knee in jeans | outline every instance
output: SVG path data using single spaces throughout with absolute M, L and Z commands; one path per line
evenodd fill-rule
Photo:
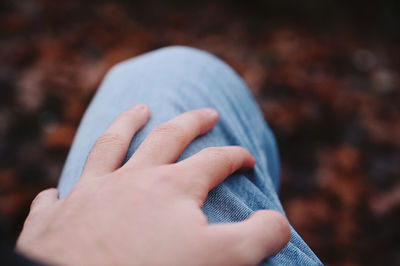
M 107 80 L 119 81 L 124 79 L 126 83 L 131 83 L 148 78 L 156 80 L 153 83 L 168 81 L 169 86 L 161 86 L 165 90 L 179 91 L 183 88 L 182 84 L 186 84 L 184 87 L 186 91 L 194 92 L 193 96 L 194 98 L 200 87 L 202 92 L 210 91 L 210 94 L 220 90 L 223 93 L 230 93 L 234 90 L 242 90 L 246 87 L 241 79 L 226 63 L 209 53 L 196 48 L 181 46 L 168 46 L 124 61 L 113 66 L 107 74 Z M 225 85 L 229 82 L 229 86 Z
M 168 46 L 152 51 L 131 59 L 126 60 L 116 64 L 108 71 L 107 76 L 119 76 L 122 74 L 127 74 L 133 65 L 138 64 L 148 67 L 148 64 L 158 65 L 158 68 L 167 71 L 173 71 L 173 69 L 180 69 L 183 73 L 187 73 L 200 70 L 206 68 L 225 69 L 230 69 L 230 67 L 217 57 L 205 51 L 196 48 L 185 46 L 177 46 Z
M 204 64 L 205 63 L 214 64 L 222 61 L 206 51 L 196 48 L 187 46 L 175 45 L 173 46 L 169 46 L 157 49 L 150 53 L 154 56 L 165 58 L 173 58 L 177 61 L 184 61 L 193 63 L 194 66 L 196 63 L 200 63 Z M 186 67 L 190 67 L 190 65 L 186 65 Z

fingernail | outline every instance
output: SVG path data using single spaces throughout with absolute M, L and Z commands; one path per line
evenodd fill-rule
M 135 104 L 130 108 L 134 110 L 142 111 L 148 108 L 147 107 L 145 104 Z
M 212 108 L 205 108 L 202 110 L 206 113 L 211 116 L 217 116 L 218 114 L 216 110 Z

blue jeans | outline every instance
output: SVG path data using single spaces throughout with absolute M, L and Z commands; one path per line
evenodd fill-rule
M 132 140 L 126 158 L 130 157 L 152 128 L 186 111 L 206 107 L 212 107 L 218 111 L 220 118 L 218 124 L 208 133 L 194 140 L 185 150 L 179 160 L 187 157 L 209 146 L 239 145 L 248 149 L 257 161 L 254 170 L 243 173 L 234 174 L 210 192 L 202 208 L 210 223 L 239 221 L 245 219 L 254 211 L 260 209 L 273 209 L 284 213 L 277 193 L 279 185 L 279 159 L 275 140 L 248 89 L 239 76 L 226 64 L 212 55 L 196 49 L 184 47 L 168 47 L 151 52 L 120 63 L 109 71 L 84 116 L 65 164 L 59 184 L 60 197 L 64 197 L 79 179 L 88 154 L 95 141 L 105 130 L 113 119 L 121 112 L 135 103 L 146 103 L 151 111 L 151 119 L 147 124 Z M 320 261 L 291 226 L 291 239 L 288 245 L 277 254 L 263 261 L 261 265 L 321 265 Z

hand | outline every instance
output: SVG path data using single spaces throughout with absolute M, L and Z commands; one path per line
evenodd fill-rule
M 240 168 L 250 168 L 254 166 L 255 160 L 246 149 L 236 146 L 207 148 L 192 156 L 175 164 L 175 162 L 187 145 L 196 137 L 209 131 L 219 119 L 217 113 L 211 109 L 204 109 L 187 112 L 157 127 L 150 133 L 127 163 L 121 166 L 132 137 L 148 121 L 149 111 L 145 105 L 136 105 L 118 116 L 102 136 L 97 140 L 88 157 L 82 176 L 71 192 L 64 199 L 58 200 L 57 189 L 51 189 L 40 192 L 33 202 L 22 232 L 17 242 L 17 250 L 30 257 L 46 263 L 66 265 L 257 265 L 263 258 L 273 254 L 285 246 L 289 239 L 290 234 L 286 219 L 276 211 L 261 210 L 254 213 L 245 221 L 234 223 L 209 225 L 201 207 L 209 191 L 229 175 Z

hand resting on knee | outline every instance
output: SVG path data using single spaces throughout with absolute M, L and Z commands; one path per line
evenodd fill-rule
M 45 263 L 66 265 L 255 265 L 265 258 L 277 252 L 286 245 L 290 237 L 289 227 L 285 218 L 278 212 L 270 210 L 255 211 L 247 220 L 235 223 L 217 224 L 208 224 L 201 207 L 209 191 L 238 169 L 254 167 L 255 160 L 246 149 L 236 146 L 207 148 L 180 162 L 175 162 L 187 145 L 196 137 L 207 132 L 217 123 L 218 115 L 215 110 L 206 108 L 187 112 L 155 128 L 147 137 L 129 160 L 121 167 L 130 142 L 135 133 L 145 124 L 151 113 L 145 105 L 137 104 L 119 115 L 94 145 L 89 155 L 81 178 L 69 194 L 59 201 L 57 189 L 49 189 L 40 193 L 32 203 L 30 212 L 17 243 L 17 250 L 27 256 Z

